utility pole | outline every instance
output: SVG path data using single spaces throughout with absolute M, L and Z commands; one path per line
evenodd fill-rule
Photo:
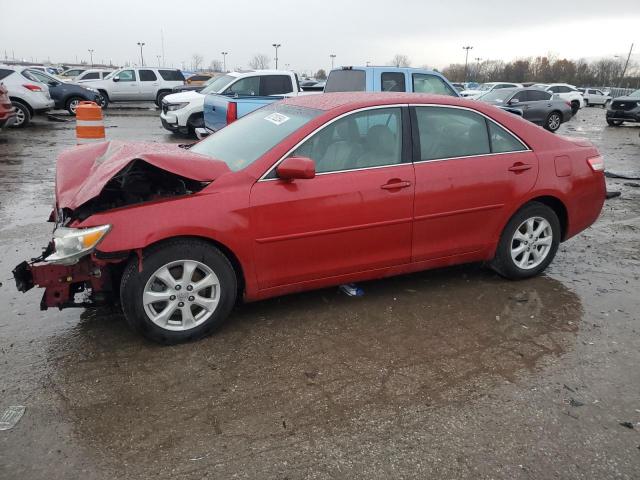
M 93 68 L 93 55 L 94 49 L 88 49 L 88 51 L 90 54 L 90 63 Z
M 336 54 L 331 54 L 329 55 L 331 59 L 331 67 L 332 71 L 334 69 L 334 65 L 336 56 Z
M 462 47 L 465 51 L 466 49 L 465 60 L 465 68 L 464 72 L 465 74 L 464 79 L 465 77 L 465 83 L 468 79 L 468 60 L 469 50 L 473 49 L 473 46 L 464 46 Z
M 161 27 L 161 42 L 162 60 L 162 65 L 164 68 L 165 62 L 165 56 L 164 39 L 163 30 Z
M 224 51 L 220 53 L 223 55 L 223 73 L 225 73 L 227 72 L 226 67 L 226 57 L 228 53 L 227 51 Z
M 275 43 L 271 45 L 275 48 L 275 68 L 277 71 L 278 67 L 278 50 L 281 46 L 281 44 L 277 44 Z
M 158 60 L 158 66 L 160 69 L 161 65 L 161 55 L 156 55 L 156 56 Z
M 143 49 L 144 44 L 145 46 L 145 42 L 137 42 L 137 44 L 140 48 L 141 64 L 141 66 L 144 66 Z
M 479 57 L 476 57 L 475 59 L 477 63 L 476 66 L 476 71 L 475 80 L 477 81 L 479 76 L 480 68 L 480 61 L 483 60 Z
M 632 42 L 630 49 L 624 66 L 623 71 L 620 78 L 620 84 L 622 84 L 622 81 L 626 73 L 626 72 L 630 59 L 634 46 L 634 45 Z M 620 85 L 621 87 L 623 86 L 621 85 Z

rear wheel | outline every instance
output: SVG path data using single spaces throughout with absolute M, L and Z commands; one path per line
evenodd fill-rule
M 534 276 L 544 271 L 554 258 L 559 245 L 561 232 L 560 225 L 557 215 L 549 206 L 536 202 L 532 202 L 526 205 L 511 218 L 503 232 L 491 265 L 500 275 L 510 279 L 522 279 Z
M 156 100 L 155 102 L 156 106 L 160 108 L 162 105 L 162 100 L 163 100 L 165 96 L 166 96 L 171 93 L 167 91 L 162 91 L 157 94 Z
M 607 119 L 607 122 L 609 126 L 612 126 L 617 127 L 622 125 L 624 121 L 620 120 L 613 120 Z
M 77 107 L 78 107 L 80 103 L 83 99 L 79 97 L 72 97 L 67 100 L 65 107 L 66 109 L 70 114 L 75 116 Z
M 20 102 L 16 101 L 12 101 L 13 106 L 14 106 L 16 111 L 16 115 L 12 126 L 16 128 L 22 128 L 26 126 L 30 123 L 31 119 L 31 114 L 29 108 L 24 104 Z
M 557 131 L 560 126 L 562 122 L 562 117 L 561 113 L 557 111 L 552 111 L 547 117 L 545 121 L 544 128 L 552 132 Z
M 226 256 L 213 246 L 201 241 L 190 239 L 178 239 L 163 243 L 144 252 L 141 272 L 137 258 L 133 259 L 126 268 L 121 281 L 121 303 L 128 323 L 136 330 L 151 340 L 165 344 L 173 344 L 202 338 L 221 325 L 229 314 L 235 302 L 237 290 L 237 280 L 234 270 Z

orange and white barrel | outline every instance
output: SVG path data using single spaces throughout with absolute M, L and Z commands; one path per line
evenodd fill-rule
M 76 110 L 76 135 L 78 144 L 100 141 L 105 140 L 105 129 L 103 119 L 102 111 L 101 107 L 94 102 L 86 101 L 81 101 Z

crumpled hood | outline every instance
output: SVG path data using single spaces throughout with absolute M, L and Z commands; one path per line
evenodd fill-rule
M 57 159 L 56 184 L 56 199 L 58 208 L 67 208 L 73 210 L 99 195 L 104 187 L 115 175 L 134 161 L 139 160 L 171 173 L 200 182 L 209 182 L 230 171 L 225 163 L 198 154 L 192 153 L 173 144 L 147 143 L 127 143 L 116 141 L 99 143 L 75 147 L 62 153 Z

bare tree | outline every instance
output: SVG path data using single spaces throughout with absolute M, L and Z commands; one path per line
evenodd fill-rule
M 271 60 L 269 56 L 265 54 L 255 54 L 249 63 L 250 68 L 257 70 L 265 69 L 269 68 L 270 62 Z
M 209 70 L 213 72 L 222 72 L 223 68 L 223 63 L 219 60 L 212 60 L 209 66 Z
M 395 66 L 398 67 L 410 67 L 411 65 L 411 61 L 408 56 L 401 54 L 396 54 L 392 59 L 390 63 Z
M 192 57 L 192 69 L 195 71 L 199 70 L 200 67 L 203 61 L 203 56 L 198 54 L 193 54 Z
M 320 69 L 316 72 L 315 77 L 318 80 L 326 80 L 327 76 L 325 71 L 324 69 Z

